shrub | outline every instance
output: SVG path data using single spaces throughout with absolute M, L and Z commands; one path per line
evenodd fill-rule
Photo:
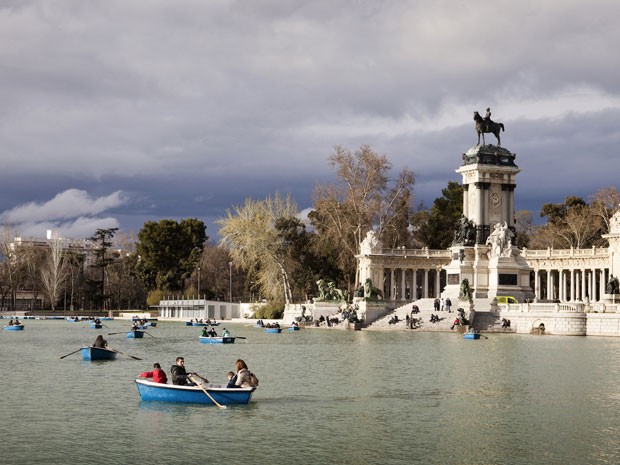
M 282 302 L 268 302 L 256 310 L 254 317 L 258 319 L 280 319 L 283 317 L 285 304 Z

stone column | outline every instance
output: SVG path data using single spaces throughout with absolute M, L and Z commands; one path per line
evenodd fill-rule
M 401 296 L 400 294 L 401 300 L 405 300 L 406 298 L 406 270 L 405 268 L 401 268 Z
M 541 297 L 540 292 L 540 278 L 539 269 L 535 269 L 534 289 L 535 297 L 536 301 L 540 300 Z
M 418 300 L 419 298 L 418 294 L 417 277 L 417 269 L 413 269 L 412 284 L 412 294 L 413 300 Z
M 423 298 L 428 298 L 428 269 L 426 269 L 424 270 L 423 289 Z
M 587 270 L 583 269 L 581 271 L 582 275 L 581 278 L 581 300 L 583 301 L 585 300 L 586 290 L 586 271 Z
M 440 269 L 436 269 L 435 284 L 435 296 L 438 297 L 440 296 Z
M 570 297 L 571 302 L 574 302 L 576 298 L 576 295 L 575 288 L 576 290 L 575 281 L 576 276 L 575 269 L 571 269 L 571 299 Z

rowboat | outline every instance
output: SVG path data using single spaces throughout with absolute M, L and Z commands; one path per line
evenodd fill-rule
M 218 343 L 227 344 L 231 344 L 235 342 L 235 337 L 228 336 L 224 337 L 225 336 L 215 337 L 206 337 L 200 336 L 199 338 L 199 342 L 205 344 L 220 344 Z
M 83 360 L 89 361 L 100 360 L 114 360 L 116 357 L 116 352 L 112 350 L 107 348 L 89 347 L 84 347 L 80 349 L 82 356 Z
M 186 326 L 192 326 L 193 324 L 193 322 L 187 321 L 185 323 Z
M 288 326 L 288 331 L 299 331 L 300 329 L 300 327 L 296 326 L 290 326 L 289 328 Z
M 157 383 L 143 379 L 135 379 L 138 391 L 143 401 L 153 401 L 182 403 L 205 404 L 215 405 L 212 399 L 201 389 L 204 388 L 216 402 L 222 405 L 244 404 L 248 404 L 256 387 L 236 388 L 227 388 L 222 385 L 206 383 L 201 386 L 185 386 Z
M 208 326 L 208 324 L 206 323 L 199 323 L 195 322 L 191 324 L 193 325 L 191 326 Z
M 144 331 L 138 330 L 132 330 L 127 333 L 127 337 L 136 339 L 139 338 L 143 338 L 144 334 Z
M 20 331 L 24 329 L 24 325 L 22 324 L 18 324 L 20 325 L 10 325 L 4 326 L 4 328 L 3 329 L 7 331 Z
M 103 325 L 100 323 L 90 323 L 90 328 L 93 329 L 101 329 Z
M 478 333 L 465 333 L 463 337 L 465 338 L 463 339 L 472 339 L 472 340 L 476 339 L 480 339 L 480 334 Z
M 282 332 L 282 328 L 265 328 L 264 331 L 268 333 L 280 333 Z
M 146 323 L 142 326 L 147 327 L 155 327 L 157 326 L 157 322 L 150 322 L 150 321 Z

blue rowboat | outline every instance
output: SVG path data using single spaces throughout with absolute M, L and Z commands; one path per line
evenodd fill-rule
M 296 326 L 290 326 L 289 328 L 288 326 L 288 331 L 299 331 L 300 329 L 300 327 Z
M 157 383 L 142 379 L 136 379 L 135 382 L 142 401 L 155 401 L 181 403 L 204 404 L 214 405 L 213 401 L 204 393 L 200 386 L 185 386 Z M 220 405 L 248 404 L 256 387 L 236 388 L 227 388 L 221 385 L 207 383 L 202 386 Z
M 18 324 L 20 325 L 10 325 L 4 326 L 4 328 L 3 329 L 7 331 L 20 331 L 24 329 L 24 325 L 22 324 Z
M 282 328 L 266 328 L 263 330 L 267 333 L 280 333 L 282 332 Z
M 476 339 L 480 339 L 480 334 L 478 333 L 465 333 L 463 337 L 465 338 L 463 339 L 470 339 L 474 340 Z
M 90 323 L 90 328 L 93 329 L 100 329 L 102 328 L 102 324 L 98 323 Z
M 147 322 L 144 326 L 145 327 L 155 327 L 157 326 L 157 322 L 149 322 L 151 321 Z
M 132 330 L 127 333 L 127 337 L 136 339 L 139 338 L 143 338 L 144 334 L 144 331 L 138 330 Z
M 235 337 L 228 336 L 224 337 L 225 336 L 217 337 L 206 337 L 200 336 L 199 338 L 199 342 L 205 344 L 231 344 L 235 342 Z
M 104 320 L 108 321 L 110 320 L 114 320 L 114 318 L 112 317 L 102 317 L 99 319 L 103 321 Z
M 211 326 L 220 326 L 220 323 L 216 322 L 212 322 L 214 323 L 207 323 Z
M 81 352 L 83 360 L 89 361 L 102 360 L 114 360 L 116 357 L 116 352 L 110 349 L 105 348 L 89 347 L 81 347 Z
M 187 326 L 192 326 L 193 324 L 193 322 L 186 321 L 185 324 Z
M 206 323 L 198 323 L 194 322 L 193 324 L 192 322 L 192 326 L 208 326 L 208 324 Z

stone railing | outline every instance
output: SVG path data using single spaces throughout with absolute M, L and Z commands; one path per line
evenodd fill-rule
M 582 303 L 523 303 L 521 304 L 498 304 L 498 307 L 507 311 L 516 312 L 542 312 L 559 313 L 557 312 L 566 313 L 583 313 L 586 309 L 586 304 Z
M 555 249 L 551 248 L 540 250 L 529 250 L 525 248 L 522 251 L 522 257 L 534 259 L 537 258 L 556 258 L 601 257 L 607 257 L 609 253 L 607 248 L 601 248 L 591 247 L 593 248 L 581 249 L 572 248 L 568 249 Z
M 451 251 L 446 249 L 447 250 L 438 250 L 425 248 L 417 249 L 394 248 L 390 249 L 383 249 L 382 252 L 384 255 L 409 257 L 442 258 L 451 259 Z

